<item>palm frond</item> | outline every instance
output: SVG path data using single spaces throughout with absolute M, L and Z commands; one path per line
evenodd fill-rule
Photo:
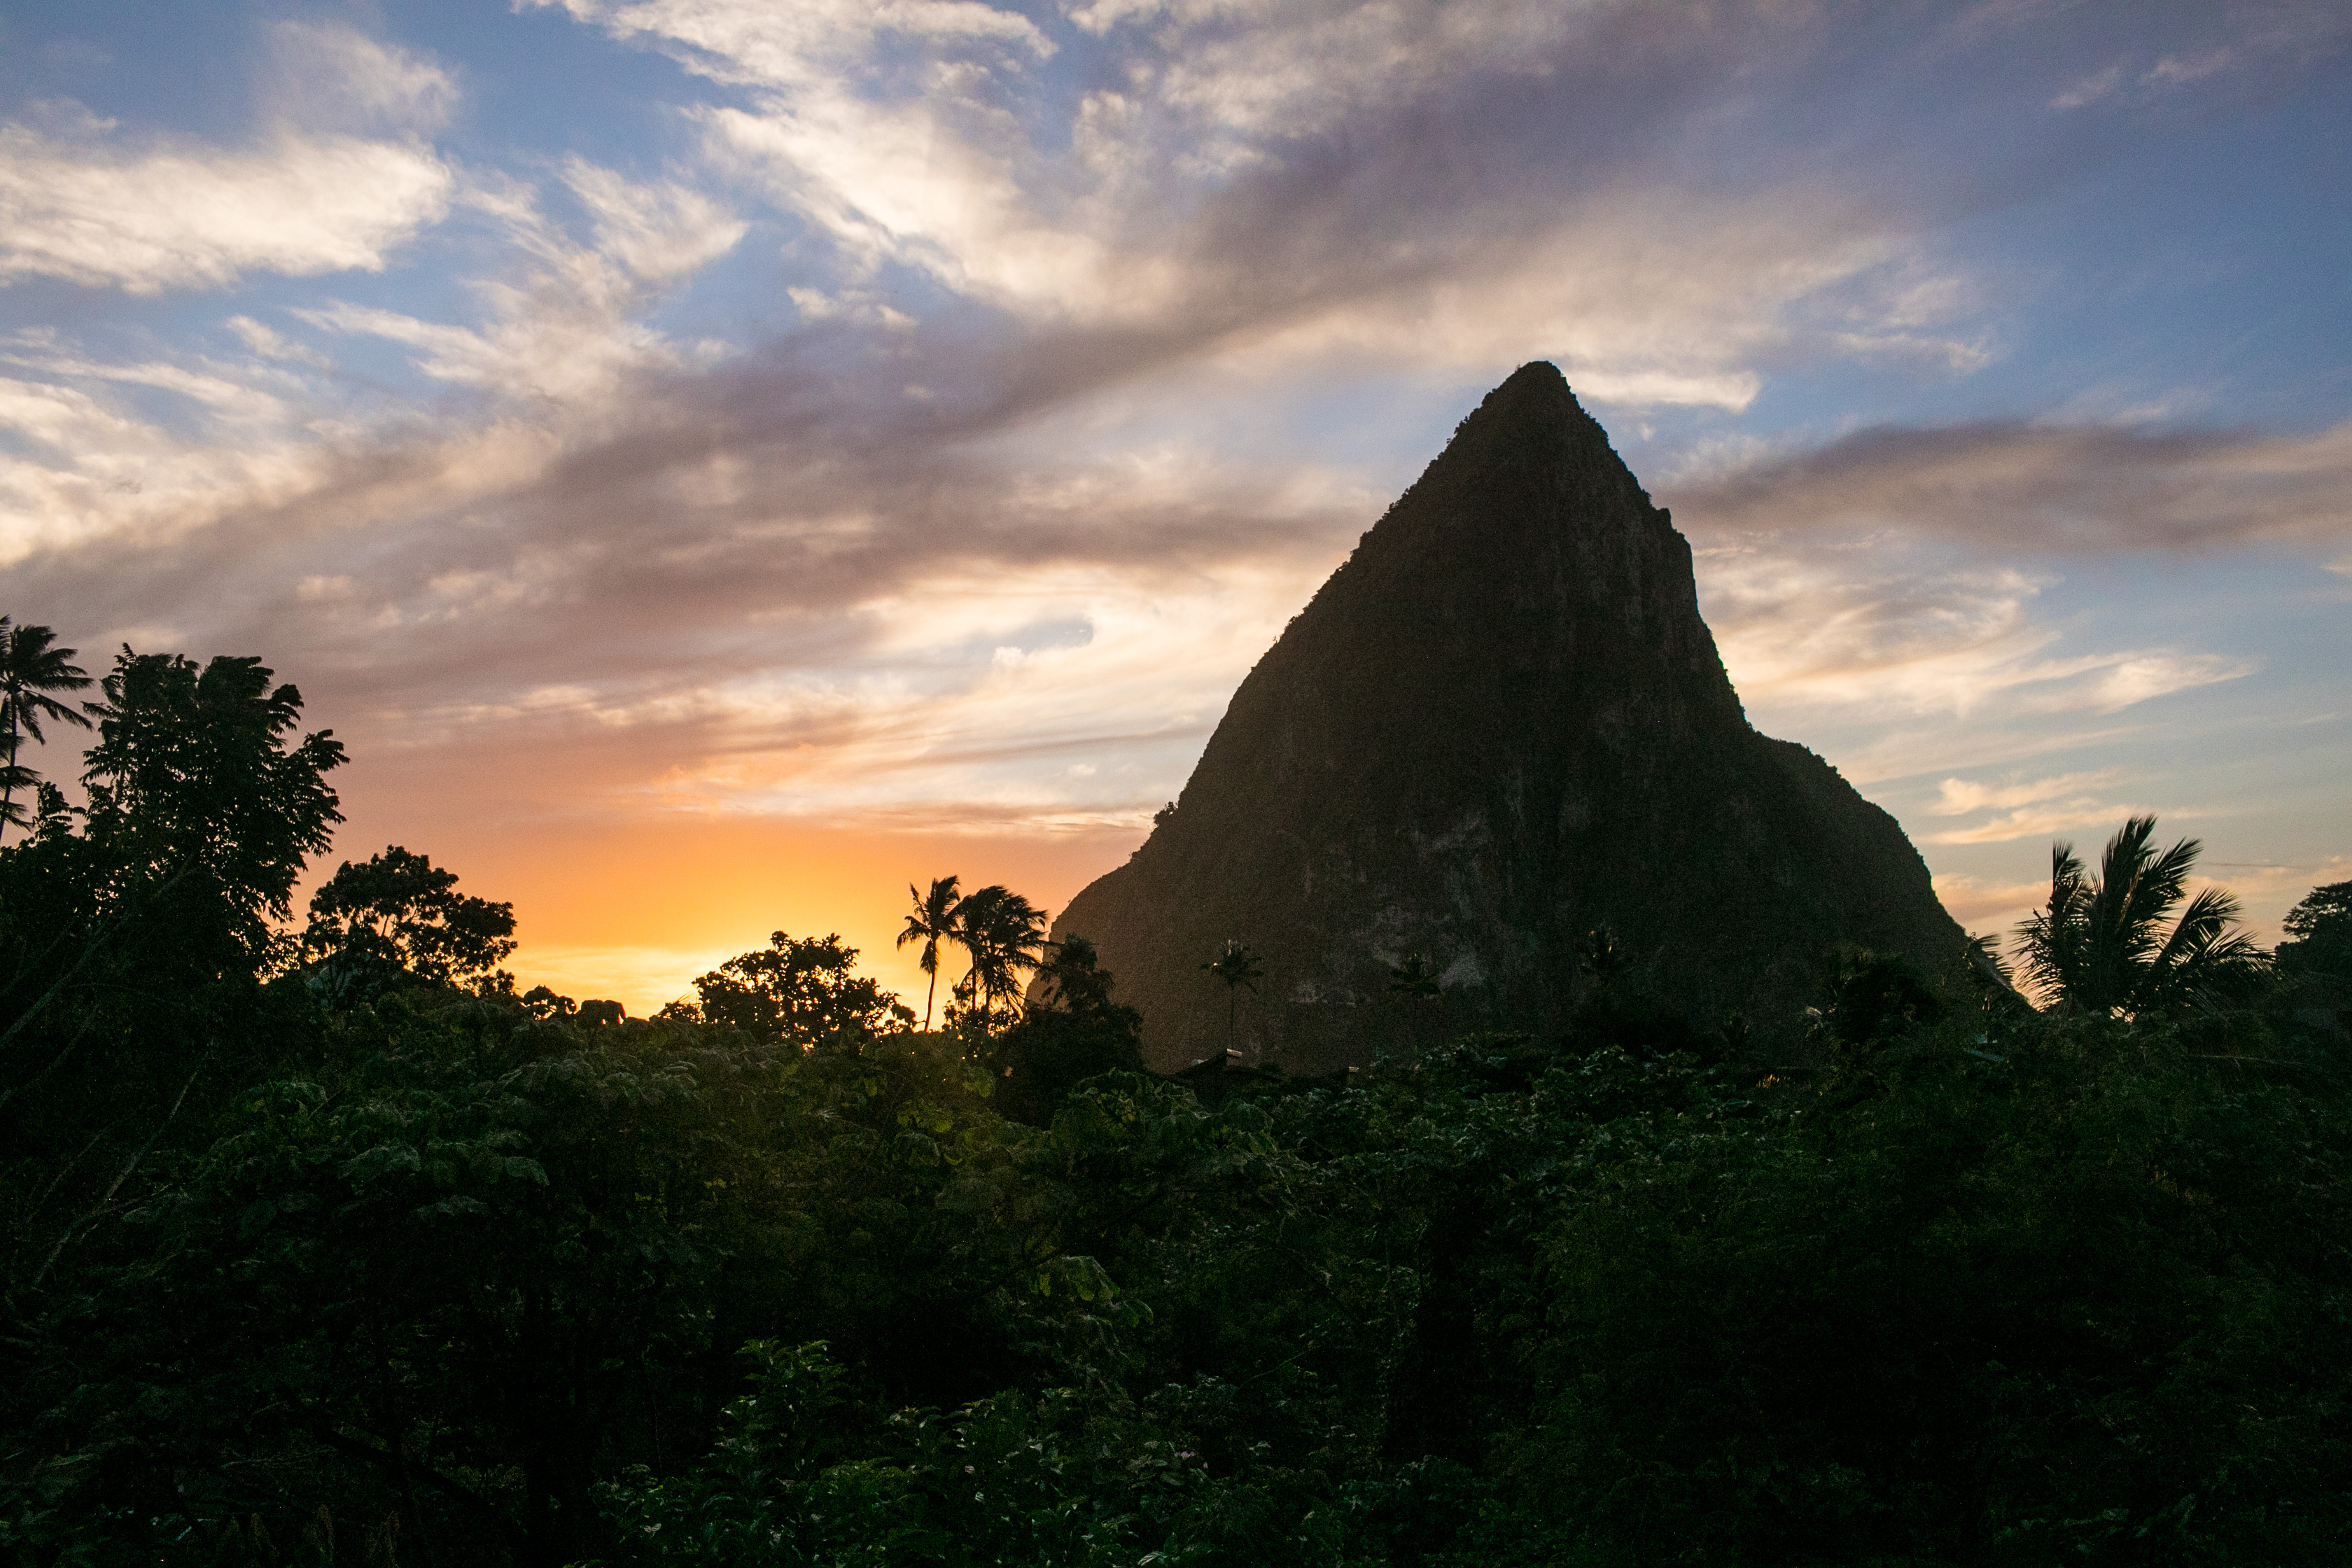
M 2224 889 L 2211 888 L 2189 898 L 2187 889 L 2202 843 L 2185 837 L 2159 853 L 2152 845 L 2156 818 L 2143 814 L 2129 818 L 2104 847 L 2097 879 L 2088 878 L 2069 843 L 2053 844 L 2052 893 L 2048 906 L 2020 924 L 2017 943 L 2020 970 L 2033 984 L 2068 1009 L 2105 1016 L 2128 1016 L 2189 1005 L 2245 988 L 2267 968 L 2268 955 L 2249 937 L 2232 929 L 2242 911 L 2238 900 Z

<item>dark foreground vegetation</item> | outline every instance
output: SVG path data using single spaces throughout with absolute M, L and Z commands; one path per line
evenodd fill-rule
M 2274 962 L 2232 937 L 2226 903 L 2186 899 L 2189 859 L 2130 824 L 2095 871 L 2066 855 L 2021 952 L 2044 1011 L 2011 992 L 1988 952 L 1936 977 L 1861 952 L 1828 955 L 1802 1048 L 1765 1054 L 1740 1020 L 1697 1026 L 1631 994 L 1599 937 L 1568 1034 L 1413 1040 L 1430 966 L 1398 964 L 1399 1052 L 1373 1068 L 1316 1082 L 1215 1068 L 1178 1082 L 1139 1070 L 1136 1024 L 1082 942 L 1041 947 L 1036 912 L 1005 891 L 935 884 L 908 921 L 934 972 L 961 945 L 973 961 L 936 1029 L 862 977 L 838 940 L 784 936 L 702 978 L 695 1003 L 642 1021 L 507 981 L 513 913 L 404 849 L 344 866 L 294 928 L 291 889 L 336 820 L 331 737 L 299 734 L 299 696 L 251 662 L 123 656 L 100 689 L 80 809 L 20 766 L 13 739 L 70 667 L 42 641 L 45 676 L 9 693 L 9 837 L 0 847 L 0 1562 L 47 1564 L 961 1564 L 2339 1563 L 2352 1542 L 2352 1109 L 2345 1034 L 2352 884 L 2315 891 Z M 1202 977 L 1241 1005 L 1254 965 L 1230 950 Z

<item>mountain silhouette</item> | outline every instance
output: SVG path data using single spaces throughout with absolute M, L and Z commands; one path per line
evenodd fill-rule
M 1691 552 L 1549 363 L 1531 363 L 1494 390 L 1243 681 L 1180 799 L 1129 861 L 1083 889 L 1055 927 L 1093 940 L 1124 1001 L 1142 1009 L 1146 1059 L 1165 1070 L 1234 1046 L 1302 1073 L 1366 1061 L 1378 1047 L 1453 1029 L 1559 1030 L 1591 984 L 1579 969 L 1587 932 L 1607 927 L 1633 985 L 1702 1024 L 1738 1012 L 1770 1028 L 1812 997 L 1826 948 L 1849 942 L 1909 956 L 1933 976 L 1950 971 L 1964 942 L 1900 827 L 1809 750 L 1751 729 L 1697 607 Z M 1261 955 L 1265 977 L 1229 1016 L 1227 992 L 1202 966 L 1232 941 Z M 1391 994 L 1391 970 L 1418 953 L 1440 980 L 1435 998 Z

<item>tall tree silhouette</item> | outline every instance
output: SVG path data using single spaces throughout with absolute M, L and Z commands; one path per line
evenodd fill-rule
M 404 975 L 435 984 L 451 984 L 488 972 L 515 951 L 513 905 L 454 892 L 458 876 L 401 847 L 394 845 L 363 863 L 344 862 L 311 899 L 300 946 L 305 958 L 322 964 L 327 984 L 338 996 L 372 988 Z
M 2352 880 L 2316 887 L 2282 921 L 2284 939 L 2275 954 L 2282 968 L 2330 976 L 2339 981 L 2352 980 Z
M 1139 1012 L 1112 1001 L 1113 975 L 1102 968 L 1092 942 L 1073 934 L 1047 947 L 1032 998 L 1016 1021 L 997 1038 L 985 1058 L 998 1079 L 995 1105 L 1009 1119 L 1040 1128 L 1050 1123 L 1055 1110 L 1076 1084 L 1108 1071 L 1141 1069 Z
M 844 945 L 838 934 L 798 939 L 776 931 L 767 949 L 736 956 L 695 981 L 699 1001 L 694 1008 L 666 1008 L 665 1016 L 732 1025 L 765 1043 L 792 1043 L 803 1048 L 825 1047 L 855 1055 L 895 1017 L 911 1021 L 911 1013 L 872 978 L 853 973 L 859 950 Z
M 1237 1024 L 1238 994 L 1245 988 L 1255 994 L 1257 981 L 1264 973 L 1263 964 L 1255 951 L 1235 939 L 1229 939 L 1218 956 L 1202 963 L 1200 967 L 1213 975 L 1227 987 L 1229 994 L 1228 1050 L 1234 1047 Z
M 974 997 L 984 1015 L 992 1015 L 997 1002 L 1018 995 L 1020 971 L 1035 968 L 1042 958 L 1045 931 L 1045 916 L 1024 897 L 999 884 L 977 889 L 958 907 L 959 939 L 971 958 L 971 967 L 960 987 Z
M 2052 889 L 2049 904 L 2020 925 L 2018 947 L 2019 969 L 2063 1009 L 2102 1016 L 2133 1017 L 2242 990 L 2263 973 L 2268 957 L 2244 932 L 2231 929 L 2240 912 L 2239 901 L 2226 890 L 2210 888 L 2188 899 L 2186 884 L 2202 847 L 2197 839 L 2183 839 L 2160 853 L 2153 847 L 2154 816 L 2130 817 L 2105 847 L 2098 877 L 2091 877 L 2069 842 L 2053 843 Z M 2181 911 L 2167 931 L 2165 924 L 2177 908 Z
M 78 650 L 53 647 L 55 633 L 47 626 L 16 625 L 9 616 L 0 616 L 0 743 L 5 746 L 5 772 L 0 772 L 0 834 L 9 826 L 29 826 L 27 812 L 14 798 L 19 786 L 29 790 L 38 783 L 38 773 L 19 764 L 18 752 L 24 734 L 45 743 L 42 722 L 46 718 L 89 729 L 91 721 L 80 711 L 57 700 L 47 693 L 82 689 L 93 684 L 87 673 L 68 661 Z
M 1427 1047 L 1423 1018 L 1434 1010 L 1442 991 L 1437 967 L 1422 952 L 1408 952 L 1397 965 L 1391 967 L 1388 994 L 1400 999 L 1411 1022 L 1412 1041 L 1417 1050 Z
M 1390 970 L 1389 992 L 1411 1001 L 1431 999 L 1438 997 L 1441 989 L 1436 968 L 1423 954 L 1414 952 L 1406 954 L 1402 962 Z
M 923 1029 L 929 1032 L 941 942 L 957 940 L 961 934 L 960 878 L 954 875 L 931 879 L 928 894 L 919 892 L 911 882 L 908 889 L 914 907 L 894 945 L 900 949 L 919 942 L 919 965 L 928 978 Z
M 328 848 L 341 803 L 324 776 L 346 759 L 330 730 L 292 738 L 300 720 L 303 699 L 293 684 L 271 685 L 272 671 L 254 658 L 216 657 L 202 667 L 181 656 L 136 654 L 125 647 L 101 684 L 105 700 L 89 710 L 98 721 L 99 742 L 85 753 L 86 841 L 110 868 L 109 905 L 173 888 L 208 903 L 224 934 L 248 955 L 262 952 L 270 940 L 270 921 L 291 916 L 291 893 L 308 858 Z

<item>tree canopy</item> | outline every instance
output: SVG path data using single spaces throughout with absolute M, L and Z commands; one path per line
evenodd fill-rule
M 1597 933 L 1583 1002 L 1562 1031 L 1436 1038 L 1325 1079 L 1228 1073 L 1213 1095 L 1140 1068 L 1138 1016 L 1083 937 L 1040 944 L 1034 907 L 1005 897 L 1004 966 L 949 1029 L 923 1030 L 838 937 L 771 936 L 652 1020 L 510 982 L 514 911 L 398 846 L 326 879 L 299 942 L 283 931 L 293 879 L 333 821 L 331 739 L 299 734 L 299 698 L 250 661 L 125 657 L 109 680 L 87 816 L 45 787 L 26 834 L 0 846 L 0 1559 L 12 1568 L 418 1563 L 428 1568 L 869 1564 L 1453 1568 L 1493 1563 L 2331 1563 L 2352 1540 L 2352 1098 L 2341 1019 L 2305 1004 L 2352 918 L 2346 884 L 2319 889 L 2290 917 L 2278 982 L 2186 894 L 2193 843 L 2159 854 L 2136 820 L 2091 877 L 2063 847 L 2042 935 L 2043 1011 L 1955 952 L 1965 988 L 1861 949 L 1824 953 L 1799 1050 L 1759 1058 L 1744 1020 L 1675 1015 Z M 345 959 L 385 983 L 320 984 Z M 1397 964 L 1405 1005 L 1433 966 Z
M 799 940 L 777 931 L 766 949 L 732 958 L 694 981 L 699 1002 L 673 1007 L 665 1016 L 728 1026 L 768 1044 L 793 1041 L 858 1042 L 896 1020 L 911 1021 L 910 1014 L 870 978 L 853 974 L 858 950 L 843 945 L 837 933 Z
M 2352 981 L 2352 880 L 2317 887 L 2288 912 L 2282 922 L 2284 936 L 2276 952 L 2277 963 L 2291 970 Z
M 515 951 L 513 905 L 456 893 L 457 874 L 433 866 L 429 858 L 394 845 L 363 863 L 344 862 L 312 897 L 300 946 L 305 958 L 328 968 L 330 984 L 340 993 L 353 984 L 405 976 L 434 984 L 446 984 L 487 974 Z
M 99 738 L 87 755 L 82 782 L 89 799 L 84 835 L 109 873 L 108 896 L 118 904 L 195 878 L 224 915 L 226 935 L 256 952 L 268 940 L 268 920 L 289 917 L 291 890 L 309 858 L 328 849 L 341 801 L 324 776 L 346 761 L 342 747 L 324 730 L 289 742 L 299 721 L 302 697 L 292 684 L 271 687 L 272 672 L 254 658 L 215 658 L 202 668 L 184 656 L 135 654 L 126 646 L 102 683 L 103 700 L 91 706 Z

